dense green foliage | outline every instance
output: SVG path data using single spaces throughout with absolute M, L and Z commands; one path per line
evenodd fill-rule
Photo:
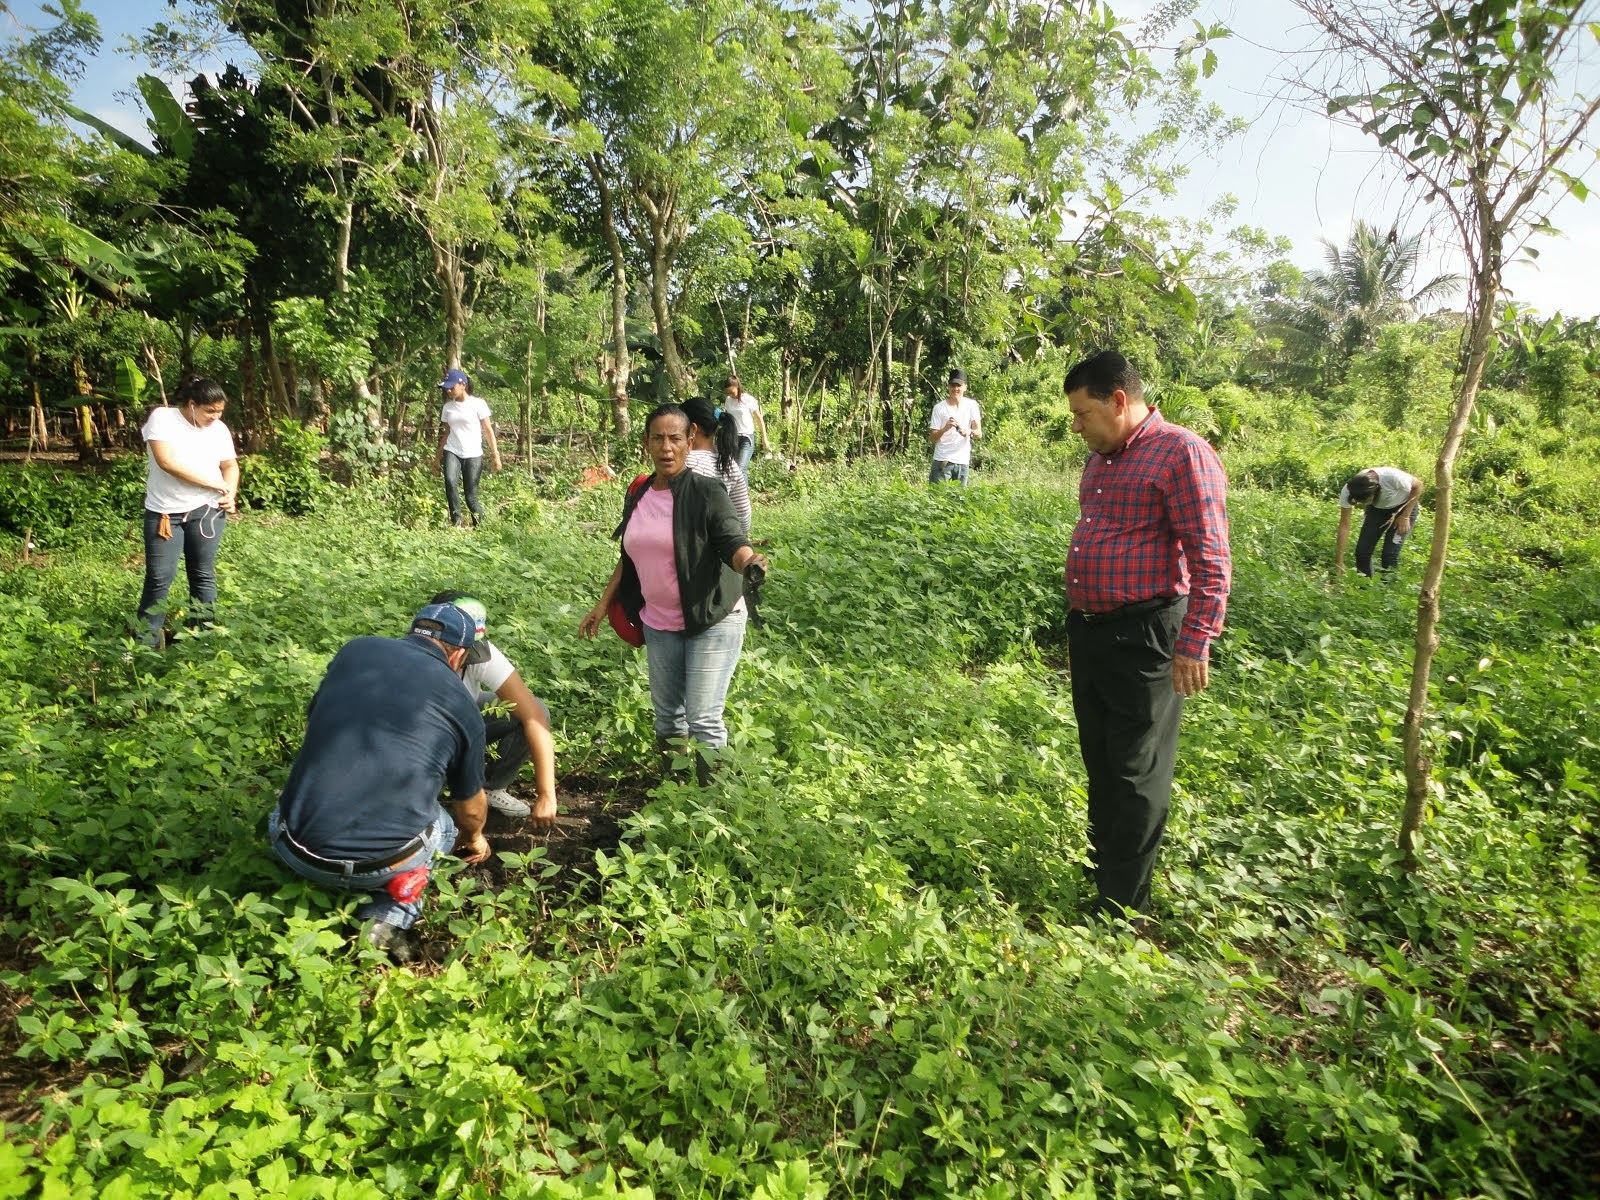
M 997 444 L 972 490 L 916 487 L 917 463 L 759 472 L 758 534 L 772 540 L 765 629 L 752 633 L 729 700 L 736 761 L 707 790 L 661 782 L 588 887 L 530 854 L 497 894 L 458 874 L 436 895 L 426 923 L 448 946 L 440 966 L 394 970 L 350 946 L 341 903 L 273 866 L 256 828 L 294 754 L 305 704 L 332 650 L 355 633 L 399 630 L 418 597 L 465 580 L 489 602 L 493 632 L 556 714 L 561 772 L 626 790 L 651 768 L 643 662 L 614 639 L 582 643 L 573 632 L 608 569 L 616 485 L 571 497 L 492 477 L 488 526 L 447 537 L 428 477 L 324 494 L 315 517 L 253 512 L 230 527 L 221 560 L 224 625 L 167 651 L 122 657 L 138 545 L 107 525 L 1 577 L 0 892 L 13 1049 L 43 1083 L 0 1142 L 0 1194 L 71 1196 L 1025 1196 L 1519 1197 L 1593 1195 L 1600 1162 L 1600 726 L 1600 561 L 1592 448 L 1542 455 L 1530 430 L 1477 448 L 1481 486 L 1460 521 L 1435 698 L 1438 796 L 1419 873 L 1402 874 L 1393 845 L 1415 560 L 1392 585 L 1330 580 L 1332 485 L 1375 453 L 1418 470 L 1427 449 L 1387 434 L 1377 414 L 1328 426 L 1233 388 L 1187 398 L 1231 430 L 1236 590 L 1211 689 L 1190 705 L 1158 901 L 1166 917 L 1154 942 L 1075 925 L 1085 887 L 1082 777 L 1063 674 L 1059 560 L 1075 512 L 1073 455 Z
M 573 425 L 607 437 L 635 401 L 715 387 L 732 365 L 769 407 L 791 417 L 790 450 L 909 444 L 953 362 L 1006 364 L 1044 350 L 1120 341 L 1185 378 L 1223 341 L 1233 358 L 1250 331 L 1232 312 L 1252 268 L 1287 249 L 1258 230 L 1226 227 L 1228 209 L 1179 223 L 1157 218 L 1151 200 L 1173 194 L 1187 162 L 1239 128 L 1200 94 L 1228 31 L 1193 20 L 1195 0 L 1172 0 L 1129 20 L 1105 6 L 1014 7 L 884 0 L 846 10 L 759 0 L 619 0 L 554 7 L 525 0 L 422 1 L 401 12 L 386 0 L 334 0 L 310 9 L 276 0 L 183 0 L 130 51 L 165 77 L 189 81 L 175 94 L 154 73 L 140 77 L 147 129 L 117 130 L 67 100 L 100 36 L 96 20 L 70 1 L 0 35 L 0 164 L 42 160 L 15 189 L 1 184 L 0 412 L 14 441 L 128 442 L 144 406 L 117 380 L 149 375 L 148 404 L 194 370 L 215 376 L 239 402 L 234 421 L 257 450 L 284 417 L 315 423 L 330 435 L 346 413 L 392 452 L 429 435 L 440 364 L 465 365 L 480 391 L 523 436 Z M 1212 340 L 1190 337 L 1199 288 L 1221 279 Z M 1027 388 L 991 369 L 985 398 L 998 406 Z M 199 76 L 222 26 L 229 65 Z

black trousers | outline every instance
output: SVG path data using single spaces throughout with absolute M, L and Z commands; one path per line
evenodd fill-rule
M 486 750 L 491 751 L 486 763 L 484 786 L 487 792 L 506 788 L 514 781 L 523 764 L 529 760 L 531 753 L 525 730 L 520 722 L 508 716 L 497 716 L 484 714 L 483 718 Z
M 1370 578 L 1373 573 L 1372 554 L 1382 540 L 1381 567 L 1384 571 L 1390 571 L 1397 567 L 1401 548 L 1408 537 L 1410 529 L 1403 535 L 1395 533 L 1393 526 L 1403 505 L 1390 508 L 1379 508 L 1374 505 L 1368 505 L 1355 548 L 1357 571 Z
M 1151 881 L 1169 810 L 1182 703 L 1172 684 L 1173 649 L 1188 604 L 1184 597 L 1162 607 L 1134 614 L 1091 617 L 1073 611 L 1068 622 L 1072 698 L 1088 782 L 1089 837 L 1098 892 L 1096 913 L 1118 916 L 1123 908 L 1142 913 L 1149 911 Z

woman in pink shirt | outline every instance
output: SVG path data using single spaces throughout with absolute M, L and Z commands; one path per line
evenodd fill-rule
M 644 630 L 658 750 L 667 748 L 672 739 L 690 738 L 702 748 L 720 750 L 728 741 L 723 716 L 727 688 L 741 651 L 746 621 L 742 575 L 753 563 L 765 572 L 767 560 L 752 549 L 722 483 L 687 470 L 691 422 L 681 407 L 668 404 L 653 410 L 645 424 L 646 449 L 656 467 L 646 486 L 629 490 L 614 538 L 622 539 L 619 561 L 597 604 L 581 621 L 579 635 L 592 638 L 607 621 L 607 612 L 614 598 Z M 709 763 L 702 757 L 696 759 L 702 783 L 709 775 Z

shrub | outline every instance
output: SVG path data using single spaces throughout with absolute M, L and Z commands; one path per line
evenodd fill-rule
M 328 487 L 321 470 L 321 462 L 327 441 L 319 431 L 285 418 L 276 423 L 265 452 L 241 457 L 241 495 L 250 508 L 273 509 L 293 515 L 304 515 L 316 510 Z

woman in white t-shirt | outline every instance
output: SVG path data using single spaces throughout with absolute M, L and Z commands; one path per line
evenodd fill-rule
M 215 562 L 227 514 L 235 511 L 239 469 L 232 435 L 221 419 L 226 402 L 224 390 L 213 381 L 198 378 L 184 385 L 174 397 L 176 404 L 153 409 L 141 430 L 147 453 L 147 478 L 144 508 L 145 577 L 137 615 L 144 626 L 139 640 L 159 648 L 165 641 L 165 601 L 181 559 L 184 563 L 192 606 L 191 625 L 207 625 L 216 599 Z
M 759 404 L 754 397 L 743 391 L 740 379 L 735 375 L 730 375 L 725 382 L 723 411 L 731 415 L 734 421 L 738 439 L 736 457 L 741 472 L 748 478 L 748 469 L 755 447 L 755 432 L 759 429 L 763 448 L 767 453 L 771 451 L 770 441 Z
M 451 524 L 456 527 L 463 526 L 460 492 L 464 485 L 466 505 L 476 526 L 484 514 L 477 494 L 483 465 L 483 447 L 486 440 L 492 456 L 493 469 L 498 472 L 502 466 L 488 405 L 480 398 L 469 394 L 470 379 L 461 369 L 450 368 L 438 386 L 446 390 L 446 399 L 441 409 L 438 445 L 435 468 L 443 473 Z

